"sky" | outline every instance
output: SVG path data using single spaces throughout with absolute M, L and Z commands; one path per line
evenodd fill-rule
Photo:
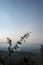
M 14 42 L 20 39 L 20 37 L 24 34 L 28 32 L 32 32 L 30 35 L 30 36 L 27 41 L 30 43 L 31 42 L 32 43 L 36 42 L 34 43 L 40 43 L 38 42 L 43 43 L 43 0 L 0 0 L 0 42 L 6 42 L 7 40 L 6 39 L 7 37 L 11 38 L 13 42 Z

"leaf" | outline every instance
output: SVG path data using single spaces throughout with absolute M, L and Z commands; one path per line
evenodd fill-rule
M 11 47 L 12 43 L 11 45 L 12 40 L 9 38 L 7 38 L 8 42 L 6 42 L 10 44 Z
M 13 49 L 17 50 L 15 49 L 19 48 L 17 44 L 16 44 Z
M 22 44 L 22 43 L 18 41 L 17 44 Z
M 24 39 L 24 37 L 21 37 L 21 39 Z

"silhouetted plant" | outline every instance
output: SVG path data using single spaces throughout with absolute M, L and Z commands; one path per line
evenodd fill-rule
M 33 65 L 34 64 L 32 59 L 30 59 L 32 58 L 27 56 L 25 57 L 24 58 L 20 60 L 20 64 L 18 65 Z
M 30 36 L 28 35 L 32 32 L 28 33 L 21 37 L 19 41 L 17 41 L 17 42 L 13 48 L 11 48 L 12 44 L 12 40 L 9 38 L 7 38 L 8 42 L 10 45 L 8 48 L 9 52 L 8 56 L 5 58 L 5 62 L 10 55 L 10 65 L 11 65 L 11 54 L 15 48 L 16 52 L 19 47 L 18 45 L 21 45 L 22 43 L 25 39 L 26 37 L 26 39 Z

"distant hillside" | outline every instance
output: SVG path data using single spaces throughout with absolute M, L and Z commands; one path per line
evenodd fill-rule
M 11 56 L 11 60 L 13 64 L 15 62 L 16 63 L 17 62 L 22 58 L 26 56 L 28 56 L 32 57 L 35 63 L 37 63 L 39 59 L 39 55 L 41 54 L 36 55 L 38 54 L 35 54 L 35 51 L 34 53 L 32 52 L 21 51 L 17 52 L 19 51 L 15 52 L 13 52 Z M 9 53 L 10 52 L 6 51 L 0 50 L 0 55 L 2 55 L 4 59 L 6 58 Z M 7 63 L 11 62 L 8 60 L 10 59 L 10 55 L 6 61 Z
M 12 52 L 12 56 L 11 54 L 13 60 L 14 58 L 16 60 L 22 58 L 26 56 L 38 56 L 36 54 L 28 52 L 22 51 L 18 52 Z M 1 51 L 0 49 L 0 53 L 4 58 L 10 53 L 7 51 Z M 9 58 L 9 57 L 8 56 L 8 58 Z

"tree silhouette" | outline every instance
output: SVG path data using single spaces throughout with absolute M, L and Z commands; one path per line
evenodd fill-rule
M 7 37 L 8 42 L 6 42 L 10 44 L 10 46 L 8 48 L 9 52 L 8 56 L 5 58 L 5 62 L 10 55 L 10 65 L 11 65 L 11 55 L 14 49 L 15 49 L 16 52 L 19 47 L 18 45 L 21 45 L 22 43 L 25 39 L 26 37 L 26 39 L 31 35 L 28 35 L 32 32 L 28 33 L 21 37 L 19 41 L 17 41 L 17 42 L 13 48 L 11 48 L 12 44 L 12 40 L 11 39 Z

